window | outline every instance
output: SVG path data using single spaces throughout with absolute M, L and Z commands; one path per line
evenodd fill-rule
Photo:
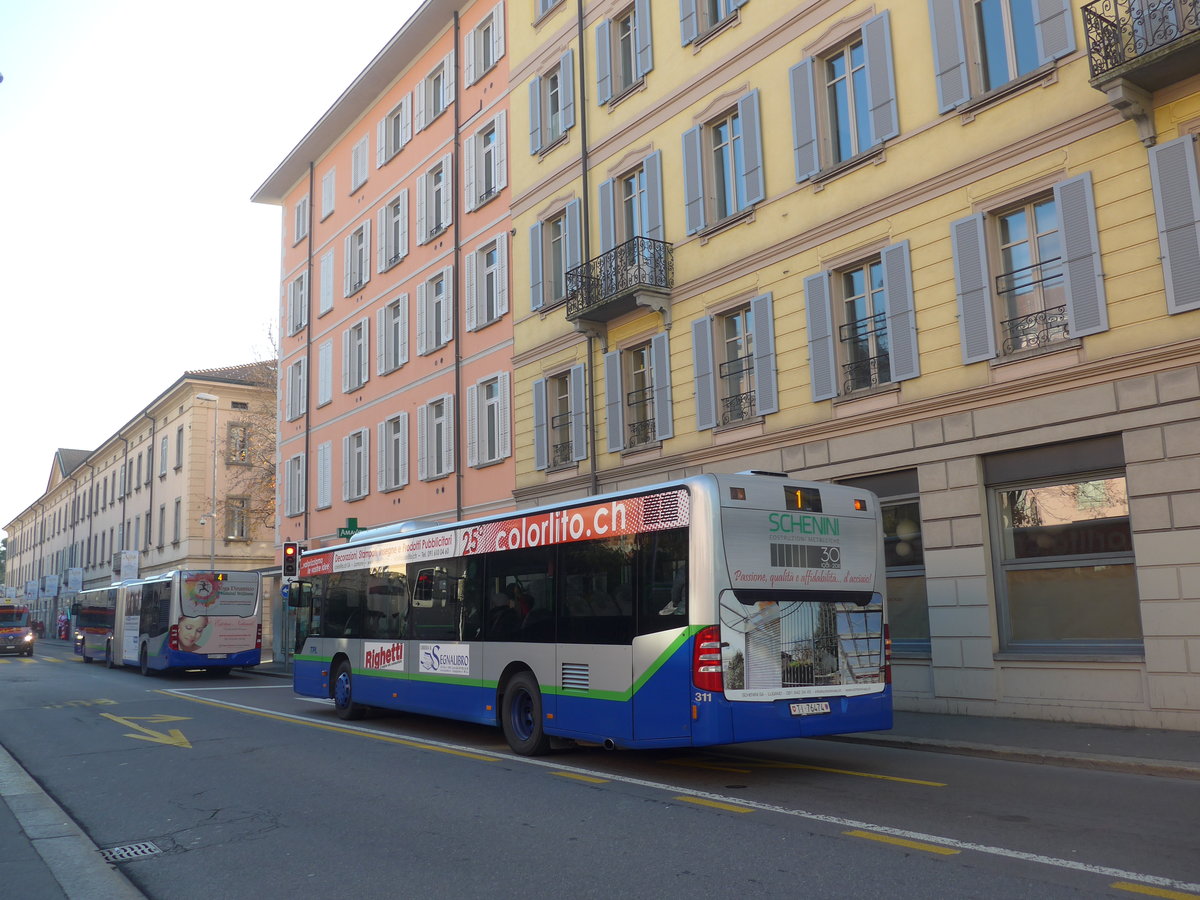
M 585 399 L 585 367 L 578 364 L 566 372 L 535 381 L 533 386 L 535 467 L 540 470 L 552 470 L 574 465 L 588 456 L 588 429 Z
M 680 0 L 680 15 L 682 44 L 686 46 L 704 38 L 727 21 L 731 19 L 739 8 L 745 5 L 748 0 Z
M 754 298 L 746 305 L 716 315 L 695 320 L 692 325 L 692 334 L 698 430 L 725 427 L 779 410 L 775 363 L 773 302 L 771 293 Z
M 318 346 L 318 390 L 317 407 L 324 406 L 332 401 L 333 340 L 326 340 Z
M 184 448 L 184 430 L 183 426 L 178 426 L 176 434 L 176 444 L 175 467 L 177 469 L 181 468 L 183 464 Z M 107 506 L 107 485 L 105 485 L 104 505 Z
M 545 15 L 552 10 L 562 2 L 562 0 L 535 0 L 535 4 L 536 14 L 539 18 Z
M 342 392 L 348 393 L 362 388 L 369 379 L 369 317 L 363 317 L 342 333 Z
M 408 413 L 402 412 L 387 419 L 379 424 L 379 448 L 378 489 L 382 492 L 399 489 L 407 485 L 409 480 L 408 465 Z
M 506 113 L 502 111 L 478 131 L 466 138 L 464 150 L 466 193 L 466 207 L 470 212 L 495 197 L 507 185 L 506 140 Z
M 353 147 L 351 153 L 351 195 L 355 192 L 366 182 L 368 175 L 368 159 L 369 135 L 364 135 Z
M 343 439 L 343 501 L 351 501 L 361 499 L 369 493 L 369 429 L 360 429 L 352 432 Z
M 1004 86 L 1048 63 L 1072 53 L 1075 49 L 1071 2 L 1066 0 L 929 0 L 934 56 L 934 68 L 940 111 L 945 112 L 977 96 Z
M 316 502 L 316 509 L 324 509 L 331 507 L 332 503 L 332 441 L 327 441 L 317 445 Z
M 408 361 L 408 294 L 404 293 L 378 311 L 378 331 L 377 374 L 384 375 L 397 369 Z
M 420 82 L 414 93 L 414 117 L 416 130 L 421 131 L 436 119 L 448 106 L 453 96 L 454 88 L 454 71 L 453 50 Z
M 447 344 L 452 336 L 452 292 L 453 286 L 452 279 L 453 271 L 451 267 L 446 267 L 433 277 L 417 286 L 417 347 L 418 356 L 428 354 Z
M 333 309 L 334 261 L 334 251 L 331 249 L 321 256 L 318 266 L 319 278 L 319 305 L 318 316 L 324 315 Z
M 408 255 L 408 190 L 404 189 L 379 211 L 379 228 L 378 271 L 382 272 L 396 265 Z
M 981 213 L 952 222 L 951 229 L 964 364 L 986 360 L 1002 355 L 1039 350 L 1071 338 L 1076 338 L 1108 330 L 1107 313 L 1090 173 L 1055 184 L 1052 193 L 1035 196 L 987 215 Z
M 885 248 L 879 256 L 832 271 L 826 271 L 804 279 L 808 328 L 810 373 L 814 402 L 919 376 L 909 244 L 905 241 Z
M 181 537 L 182 511 L 182 505 L 181 498 L 175 498 L 173 509 L 173 531 L 172 544 L 179 544 Z M 111 540 L 111 528 L 110 530 L 110 542 Z
M 294 335 L 307 325 L 308 297 L 308 272 L 302 272 L 297 278 L 290 282 L 288 290 L 288 313 L 287 322 L 289 335 Z
M 249 508 L 250 499 L 246 497 L 227 497 L 225 502 L 226 510 L 226 540 L 250 540 Z
M 596 30 L 597 68 L 597 103 L 603 105 L 620 96 L 642 81 L 653 66 L 650 9 L 650 0 L 636 0 L 634 5 L 626 8 L 611 19 L 600 21 Z
M 287 378 L 286 417 L 289 422 L 296 419 L 307 412 L 307 385 L 306 360 L 302 358 L 287 367 Z
M 425 244 L 441 233 L 451 224 L 453 206 L 452 189 L 452 154 L 447 154 L 429 171 L 418 176 L 417 183 L 417 219 L 418 243 Z
M 501 232 L 496 238 L 479 249 L 466 255 L 465 260 L 466 307 L 465 311 L 467 331 L 474 331 L 498 320 L 508 312 L 507 233 Z
M 336 169 L 331 169 L 322 176 L 321 185 L 321 219 L 323 220 L 333 213 L 335 209 L 336 195 Z
M 361 290 L 371 277 L 369 256 L 371 246 L 370 233 L 371 220 L 367 218 L 346 237 L 344 243 L 345 266 L 344 279 L 344 296 L 348 297 Z
M 476 467 L 496 462 L 511 455 L 510 402 L 510 377 L 508 373 L 500 373 L 468 387 L 467 392 L 467 429 L 468 466 Z
M 412 138 L 412 94 L 406 94 L 394 108 L 379 123 L 377 131 L 377 168 L 383 166 L 402 149 Z
M 298 454 L 288 459 L 285 468 L 285 515 L 290 516 L 300 515 L 304 512 L 306 500 L 305 465 L 305 454 Z
M 625 350 L 606 353 L 604 357 L 608 451 L 613 452 L 636 448 L 673 437 L 673 417 L 671 396 L 669 343 L 667 333 L 656 334 L 649 342 Z
M 166 475 L 168 469 L 169 451 L 169 441 L 168 436 L 164 435 L 160 440 L 160 449 L 159 472 L 160 477 Z M 89 515 L 90 513 L 90 494 L 89 496 Z
M 242 423 L 230 423 L 228 426 L 226 463 L 233 465 L 250 465 L 252 461 L 250 453 L 250 427 Z
M 158 524 L 157 547 L 162 548 L 165 543 L 166 509 L 166 504 L 160 504 L 158 512 Z M 91 565 L 91 554 L 92 546 L 89 542 L 89 565 Z
M 1167 310 L 1170 315 L 1200 309 L 1200 175 L 1197 162 L 1196 135 L 1190 134 L 1175 140 L 1159 144 L 1149 149 L 1153 191 L 1159 234 L 1160 249 L 1166 287 Z
M 580 265 L 580 205 L 578 200 L 571 200 L 562 212 L 532 226 L 530 238 L 531 258 L 531 308 L 535 310 L 562 301 L 566 296 L 566 272 Z
M 544 152 L 558 142 L 575 123 L 574 102 L 574 89 L 573 50 L 568 49 L 560 58 L 557 64 L 543 75 L 534 76 L 529 85 L 531 155 Z
M 497 4 L 479 24 L 466 35 L 464 53 L 465 78 L 467 85 L 473 84 L 494 66 L 497 61 L 503 57 L 505 51 L 504 24 L 504 3 Z
M 764 185 L 760 135 L 758 90 L 754 90 L 740 99 L 734 108 L 718 118 L 692 128 L 683 135 L 683 162 L 687 231 L 691 235 L 723 221 L 749 208 L 764 198 Z
M 295 242 L 298 242 L 308 235 L 309 227 L 309 197 L 306 195 L 299 200 L 296 205 L 294 211 L 294 230 Z
M 419 478 L 424 481 L 445 477 L 454 471 L 454 441 L 453 396 L 443 395 L 418 408 L 418 466 Z
M 867 21 L 862 28 L 825 53 L 804 59 L 789 70 L 791 94 L 796 180 L 802 182 L 828 167 L 835 166 L 871 150 L 899 133 L 891 44 L 889 12 L 885 12 Z
M 642 237 L 660 241 L 664 240 L 663 217 L 661 151 L 656 151 L 644 159 L 636 168 L 601 184 L 599 190 L 599 216 L 601 251 L 605 253 L 623 243 Z

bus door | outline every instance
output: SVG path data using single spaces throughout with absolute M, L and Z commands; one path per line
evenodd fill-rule
M 638 536 L 638 573 L 632 662 L 634 683 L 634 738 L 640 741 L 686 736 L 690 733 L 692 704 L 691 659 L 687 637 L 689 617 L 688 576 L 688 536 L 685 528 L 645 534 Z

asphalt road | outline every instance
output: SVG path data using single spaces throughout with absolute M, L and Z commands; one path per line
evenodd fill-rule
M 324 703 L 294 696 L 288 682 L 242 671 L 223 678 L 192 674 L 153 677 L 81 663 L 65 648 L 42 645 L 32 661 L 0 658 L 0 742 L 103 849 L 121 848 L 132 857 L 119 867 L 147 896 L 167 900 L 297 897 L 533 896 L 728 897 L 1071 897 L 1187 896 L 1178 886 L 1200 882 L 1200 782 L 820 741 L 790 741 L 685 751 L 617 752 L 579 748 L 532 760 L 513 756 L 497 730 L 421 717 L 383 714 L 346 724 Z

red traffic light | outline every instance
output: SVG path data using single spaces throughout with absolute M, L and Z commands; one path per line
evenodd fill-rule
M 284 577 L 296 576 L 298 573 L 298 559 L 299 547 L 297 542 L 284 542 L 283 546 L 282 563 L 282 573 Z

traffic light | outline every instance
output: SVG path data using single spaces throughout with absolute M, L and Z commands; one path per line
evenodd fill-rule
M 283 577 L 296 577 L 298 574 L 299 546 L 297 542 L 284 542 L 282 554 L 282 573 Z

